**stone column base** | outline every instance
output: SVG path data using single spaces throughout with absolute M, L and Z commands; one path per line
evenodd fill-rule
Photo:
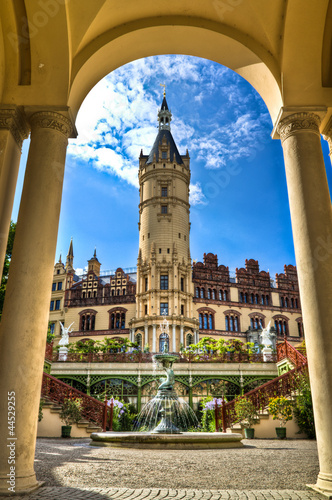
M 10 497 L 15 496 L 28 494 L 34 491 L 44 485 L 46 481 L 37 481 L 36 478 L 35 473 L 28 476 L 21 477 L 15 476 L 15 486 L 12 487 L 14 489 L 8 490 L 11 486 L 7 481 L 9 481 L 9 476 L 5 478 L 0 477 L 0 493 L 1 497 L 6 496 Z
M 327 498 L 332 499 L 332 474 L 324 473 L 320 472 L 318 475 L 317 482 L 315 485 L 307 485 L 307 487 L 323 495 Z

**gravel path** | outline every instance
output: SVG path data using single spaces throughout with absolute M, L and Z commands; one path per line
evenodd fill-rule
M 130 488 L 134 489 L 145 488 L 190 489 L 204 490 L 208 489 L 231 490 L 305 490 L 306 484 L 316 482 L 319 469 L 316 442 L 307 440 L 243 440 L 244 448 L 212 450 L 145 450 L 89 447 L 90 439 L 51 439 L 41 438 L 37 440 L 35 465 L 38 479 L 46 482 L 46 486 L 64 486 L 74 488 Z

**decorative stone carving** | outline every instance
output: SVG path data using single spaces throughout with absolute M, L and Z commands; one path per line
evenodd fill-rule
M 319 127 L 320 121 L 320 117 L 313 113 L 302 112 L 290 115 L 283 119 L 279 124 L 277 128 L 277 132 L 279 133 L 281 141 L 282 142 L 290 136 L 297 132 L 307 130 L 317 133 L 317 135 L 320 135 Z
M 49 128 L 55 130 L 63 135 L 68 139 L 69 137 L 73 137 L 74 132 L 74 128 L 70 120 L 66 117 L 60 113 L 52 111 L 41 111 L 35 113 L 31 115 L 30 119 L 31 129 L 35 127 L 44 128 Z
M 27 138 L 29 134 L 29 128 L 26 120 L 24 115 L 17 106 L 7 106 L 0 106 L 0 129 L 5 129 L 9 130 L 12 134 L 20 149 L 21 149 L 23 140 Z

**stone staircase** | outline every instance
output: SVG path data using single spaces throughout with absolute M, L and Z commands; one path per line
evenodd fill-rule
M 53 434 L 59 435 L 59 430 L 64 423 L 60 419 L 61 405 L 60 405 L 49 400 L 44 400 L 43 408 L 43 412 L 44 416 L 40 424 L 47 424 L 42 427 L 45 427 L 41 433 L 39 431 L 39 438 L 43 433 L 44 437 L 52 437 L 52 433 Z M 72 437 L 88 437 L 94 432 L 101 432 L 102 428 L 94 424 L 88 420 L 83 418 L 76 424 L 72 424 Z M 52 421 L 49 426 L 44 420 L 48 421 L 48 412 L 53 416 Z M 56 420 L 56 426 L 54 424 Z

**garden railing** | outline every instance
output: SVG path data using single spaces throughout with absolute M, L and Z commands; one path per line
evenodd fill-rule
M 280 361 L 284 359 L 288 359 L 296 366 L 294 367 L 299 367 L 307 364 L 307 359 L 305 355 L 304 355 L 300 352 L 294 347 L 285 339 L 283 343 L 277 344 L 277 361 Z
M 307 360 L 302 354 L 297 352 L 295 348 L 285 340 L 283 344 L 277 346 L 277 351 L 278 361 L 287 358 L 291 360 L 297 367 L 272 380 L 250 391 L 242 396 L 252 401 L 257 411 L 261 412 L 268 406 L 270 397 L 283 396 L 288 397 L 293 395 L 298 388 L 299 380 L 299 375 L 303 373 L 307 373 Z M 223 432 L 226 432 L 226 428 L 231 426 L 237 421 L 235 409 L 235 400 L 223 404 L 222 408 L 222 417 L 219 410 L 219 417 L 222 421 Z
M 277 354 L 272 354 L 263 360 L 263 354 L 259 353 L 237 352 L 226 352 L 222 354 L 210 353 L 173 353 L 179 355 L 178 362 L 183 363 L 257 363 L 268 362 L 275 363 L 277 360 Z M 154 353 L 146 353 L 139 351 L 133 352 L 107 353 L 68 353 L 67 358 L 65 362 L 100 363 L 104 362 L 111 363 L 126 363 L 130 362 L 145 363 L 153 362 Z M 56 351 L 53 355 L 53 360 L 54 362 L 58 361 L 58 354 Z
M 66 398 L 76 399 L 78 398 L 82 400 L 82 417 L 99 426 L 103 427 L 105 416 L 105 408 L 106 404 L 78 390 L 48 374 L 44 372 L 43 375 L 41 395 L 42 398 L 46 398 L 50 401 L 57 404 L 62 405 Z

